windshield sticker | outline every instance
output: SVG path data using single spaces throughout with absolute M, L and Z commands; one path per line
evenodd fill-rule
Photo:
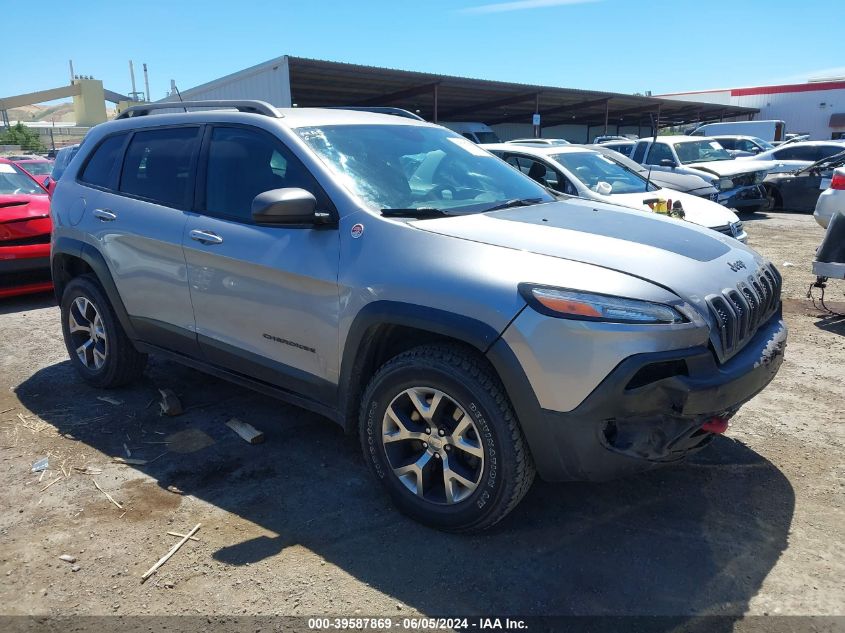
M 14 174 L 17 173 L 11 165 L 3 163 L 4 164 L 0 164 L 0 173 L 10 174 Z
M 485 157 L 490 157 L 490 154 L 485 150 L 479 147 L 471 141 L 462 137 L 455 137 L 449 136 L 448 140 L 476 156 Z

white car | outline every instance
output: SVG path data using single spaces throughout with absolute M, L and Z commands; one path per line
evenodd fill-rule
M 513 144 L 489 144 L 481 146 L 554 191 L 583 198 L 612 203 L 649 213 L 653 212 L 648 203 L 657 200 L 680 202 L 684 210 L 685 220 L 714 230 L 743 242 L 747 241 L 747 235 L 739 218 L 730 210 L 712 201 L 696 196 L 658 187 L 636 172 L 594 150 L 577 146 L 520 146 Z
M 778 165 L 773 169 L 769 169 L 769 173 L 774 174 L 806 167 L 820 160 L 828 158 L 845 150 L 845 141 L 834 141 L 804 141 L 785 144 L 757 154 L 753 156 L 737 157 L 737 161 L 775 161 Z
M 828 188 L 822 192 L 817 201 L 814 213 L 814 217 L 819 225 L 826 229 L 833 215 L 838 212 L 845 214 L 845 166 L 835 169 Z
M 692 136 L 672 135 L 638 140 L 631 157 L 635 162 L 649 166 L 654 170 L 714 177 L 713 184 L 719 191 L 717 202 L 731 209 L 753 212 L 770 208 L 771 202 L 762 183 L 776 163 L 769 161 L 747 161 L 735 159 L 714 139 Z

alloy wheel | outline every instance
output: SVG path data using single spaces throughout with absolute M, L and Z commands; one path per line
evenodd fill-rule
M 68 326 L 73 349 L 82 364 L 89 370 L 99 370 L 105 363 L 108 352 L 108 341 L 102 317 L 96 306 L 86 297 L 80 296 L 74 300 L 68 313 Z
M 426 387 L 416 387 L 405 390 L 395 397 L 387 407 L 382 424 L 382 441 L 389 464 L 396 476 L 408 490 L 427 501 L 439 504 L 454 504 L 465 500 L 478 488 L 484 468 L 484 451 L 478 429 L 471 416 L 452 397 L 437 389 Z

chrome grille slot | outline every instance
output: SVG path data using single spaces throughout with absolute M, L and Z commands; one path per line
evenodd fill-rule
M 727 288 L 720 293 L 707 296 L 706 301 L 716 321 L 723 357 L 727 358 L 741 349 L 749 339 L 753 337 L 759 326 L 765 323 L 779 309 L 782 279 L 776 269 L 766 264 L 754 274 L 748 277 L 747 281 L 739 282 L 735 288 Z
M 737 336 L 740 341 L 745 339 L 747 335 L 749 327 L 750 313 L 748 307 L 739 292 L 732 290 L 725 293 L 732 306 L 737 317 Z

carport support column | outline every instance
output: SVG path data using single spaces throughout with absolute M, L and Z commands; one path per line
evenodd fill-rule
M 605 102 L 605 106 L 604 129 L 604 135 L 608 134 L 609 111 L 609 99 Z M 617 126 L 617 133 L 618 131 L 618 124 Z
M 439 84 L 435 83 L 433 87 L 433 123 L 438 124 L 438 92 Z

